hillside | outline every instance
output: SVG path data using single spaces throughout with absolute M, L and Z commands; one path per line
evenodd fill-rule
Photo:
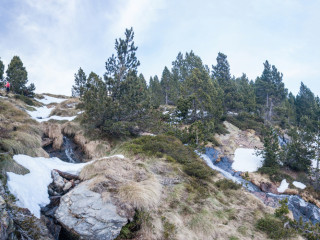
M 60 204 L 54 216 L 62 228 L 61 232 L 65 235 L 87 239 L 112 239 L 120 233 L 117 239 L 268 239 L 266 234 L 257 229 L 259 219 L 274 213 L 274 209 L 267 206 L 260 200 L 242 187 L 225 178 L 218 172 L 210 169 L 189 147 L 184 145 L 176 138 L 168 135 L 146 136 L 118 141 L 100 138 L 87 132 L 79 123 L 82 111 L 76 109 L 77 100 L 63 97 L 59 103 L 50 103 L 58 100 L 53 96 L 43 95 L 48 101 L 44 106 L 39 96 L 34 99 L 18 99 L 12 94 L 0 98 L 1 158 L 2 183 L 5 190 L 1 192 L 2 224 L 7 227 L 1 229 L 1 236 L 15 236 L 19 239 L 26 235 L 32 239 L 53 239 L 59 228 L 53 226 L 49 220 L 30 209 L 36 217 L 32 216 L 27 210 L 17 210 L 23 205 L 28 206 L 27 201 L 28 195 L 18 194 L 24 188 L 34 188 L 29 185 L 50 176 L 50 172 L 54 167 L 63 171 L 79 172 L 80 180 L 70 188 L 55 196 L 61 196 Z M 63 135 L 71 138 L 82 152 L 83 161 L 87 162 L 84 167 L 63 167 L 63 162 L 56 162 L 49 165 L 52 160 L 43 148 L 46 144 L 57 150 L 63 146 Z M 13 183 L 18 174 L 32 175 L 36 169 L 44 169 L 37 179 L 24 180 L 15 188 Z M 32 190 L 35 196 L 42 197 L 44 190 Z M 60 177 L 54 177 L 53 189 L 57 189 Z M 51 111 L 40 117 L 31 113 L 42 114 L 48 106 Z M 16 198 L 9 193 L 7 185 L 11 190 L 15 189 Z M 68 181 L 64 178 L 63 189 Z M 107 229 L 112 232 L 110 236 L 106 233 Z M 57 197 L 51 196 L 51 203 Z M 91 197 L 97 206 L 93 207 Z M 107 216 L 101 217 L 106 210 Z M 50 202 L 48 196 L 46 205 Z M 90 227 L 97 225 L 97 229 Z M 109 225 L 116 222 L 115 226 Z

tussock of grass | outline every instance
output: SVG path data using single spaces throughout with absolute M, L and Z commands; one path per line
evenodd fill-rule
M 81 130 L 81 127 L 77 124 L 73 122 L 67 122 L 62 125 L 62 130 L 63 134 L 69 136 L 69 137 L 73 137 L 75 134 Z
M 125 202 L 129 203 L 135 208 L 140 210 L 143 209 L 147 210 L 153 208 L 157 206 L 159 202 L 161 193 L 161 186 L 159 182 L 156 178 L 152 177 L 144 181 L 139 182 L 131 181 L 121 186 L 118 193 L 120 198 Z
M 126 143 L 123 147 L 126 152 L 136 155 L 141 154 L 151 157 L 156 157 L 160 158 L 164 157 L 171 161 L 175 161 L 181 164 L 183 167 L 184 172 L 190 176 L 195 177 L 199 179 L 207 179 L 211 176 L 215 175 L 215 171 L 207 167 L 207 165 L 201 160 L 198 157 L 190 147 L 183 145 L 181 141 L 174 137 L 165 135 L 161 135 L 156 137 L 148 136 L 143 136 Z
M 233 190 L 237 190 L 241 188 L 241 185 L 233 182 L 232 180 L 226 179 L 222 179 L 215 182 L 215 184 L 219 189 L 224 190 L 232 189 Z
M 19 164 L 15 162 L 9 154 L 0 154 L 0 169 L 5 172 L 12 172 L 17 174 L 21 174 L 23 175 L 29 173 L 29 170 L 25 168 Z

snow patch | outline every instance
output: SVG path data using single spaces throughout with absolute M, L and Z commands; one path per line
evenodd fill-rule
M 301 189 L 305 189 L 306 187 L 306 185 L 300 182 L 294 181 L 292 184 L 296 187 Z
M 62 98 L 57 98 L 45 95 L 42 95 L 45 97 L 42 99 L 34 98 L 38 101 L 46 105 L 52 103 L 60 103 L 68 99 Z
M 34 107 L 35 111 L 28 111 L 27 109 L 27 113 L 34 119 L 39 122 L 49 121 L 50 119 L 59 120 L 64 120 L 71 121 L 75 119 L 77 117 L 75 116 L 70 117 L 54 116 L 50 116 L 49 118 L 50 112 L 51 114 L 52 109 L 45 106 L 41 107 Z
M 40 218 L 40 207 L 45 206 L 50 203 L 48 192 L 48 185 L 52 182 L 51 173 L 52 169 L 57 169 L 61 171 L 66 172 L 73 174 L 78 174 L 84 166 L 93 163 L 94 161 L 89 162 L 85 163 L 70 163 L 62 161 L 58 158 L 31 157 L 26 155 L 15 155 L 13 158 L 16 162 L 29 169 L 30 173 L 23 175 L 19 175 L 11 172 L 7 172 L 8 180 L 7 184 L 10 191 L 18 200 L 17 205 L 23 208 L 28 208 L 36 217 Z M 124 155 L 115 155 L 103 158 L 104 159 L 113 157 L 124 158 Z
M 48 192 L 48 186 L 52 181 L 51 174 L 51 170 L 56 169 L 66 172 L 74 174 L 78 174 L 85 165 L 90 163 L 83 163 L 77 164 L 69 163 L 62 161 L 58 158 L 31 157 L 26 155 L 15 155 L 13 158 L 16 162 L 28 169 L 31 172 L 25 175 L 20 175 L 10 172 L 7 173 L 8 178 L 8 182 L 7 184 L 10 191 L 18 200 L 17 205 L 24 208 L 28 208 L 36 217 L 40 218 L 40 206 L 45 206 L 50 203 Z
M 234 154 L 234 161 L 232 165 L 232 168 L 237 171 L 248 172 L 254 172 L 258 170 L 258 168 L 262 167 L 263 162 L 263 158 L 260 156 L 256 156 L 255 151 L 255 149 L 239 148 L 237 148 Z
M 277 189 L 278 192 L 281 193 L 285 192 L 286 188 L 287 190 L 289 186 L 289 183 L 287 183 L 286 179 L 283 179 L 280 185 Z

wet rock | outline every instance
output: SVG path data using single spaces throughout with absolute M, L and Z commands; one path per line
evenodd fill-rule
M 45 147 L 53 143 L 53 140 L 49 138 L 43 138 L 42 140 L 41 147 Z
M 64 185 L 63 190 L 65 192 L 66 192 L 73 186 L 72 182 L 68 182 Z
M 52 170 L 51 173 L 52 178 L 53 180 L 53 184 L 56 189 L 58 189 L 58 191 L 62 191 L 65 185 L 65 181 L 56 170 Z
M 264 192 L 269 192 L 274 194 L 278 194 L 277 187 L 273 184 L 269 182 L 261 182 L 260 185 L 260 189 Z
M 263 192 L 253 192 L 253 194 L 261 200 L 265 205 L 275 208 L 280 206 L 279 201 L 278 199 Z
M 81 183 L 61 198 L 60 204 L 55 214 L 57 221 L 70 233 L 82 239 L 88 239 L 106 240 L 115 239 L 119 234 L 123 226 L 127 224 L 127 218 L 121 217 L 117 212 L 117 208 L 112 202 L 104 202 L 101 194 L 91 191 L 89 188 L 90 181 L 86 181 Z

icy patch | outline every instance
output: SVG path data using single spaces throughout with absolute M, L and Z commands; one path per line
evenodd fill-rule
M 198 155 L 198 156 L 204 160 L 209 167 L 213 169 L 218 171 L 227 178 L 233 181 L 233 182 L 240 183 L 241 183 L 241 181 L 235 177 L 233 176 L 228 172 L 214 165 L 211 160 L 206 154 L 202 154 L 197 151 L 195 151 Z
M 285 192 L 286 188 L 287 190 L 289 186 L 289 183 L 287 183 L 286 179 L 283 179 L 279 187 L 278 189 L 277 187 L 277 191 L 280 193 L 281 193 Z
M 248 172 L 254 172 L 258 170 L 258 168 L 262 167 L 263 162 L 263 158 L 260 156 L 256 156 L 255 153 L 255 149 L 239 148 L 235 151 L 234 161 L 232 165 L 232 168 L 237 171 Z
M 294 181 L 293 184 L 294 186 L 301 189 L 305 189 L 306 187 L 306 185 L 300 182 Z
M 66 172 L 74 174 L 78 174 L 85 165 L 90 163 L 85 163 L 75 164 L 69 163 L 62 161 L 58 158 L 47 158 L 39 157 L 35 158 L 25 155 L 15 155 L 13 158 L 16 162 L 29 169 L 30 173 L 23 175 L 19 175 L 14 173 L 8 172 L 7 174 L 8 178 L 8 182 L 7 184 L 10 191 L 18 200 L 17 205 L 24 208 L 28 208 L 36 217 L 40 218 L 40 206 L 45 206 L 50 203 L 47 186 L 52 182 L 51 174 L 51 170 L 56 169 Z
M 60 103 L 68 99 L 62 98 L 57 98 L 45 95 L 42 95 L 45 97 L 42 99 L 40 99 L 34 98 L 38 101 L 46 105 L 52 103 Z
M 34 107 L 35 109 L 35 111 L 28 111 L 27 109 L 27 112 L 32 118 L 37 120 L 47 118 L 50 114 L 52 110 L 51 108 L 48 108 L 45 106 L 41 107 Z
M 27 109 L 27 113 L 34 119 L 39 122 L 49 121 L 50 119 L 59 120 L 64 120 L 71 121 L 75 119 L 77 117 L 75 116 L 70 117 L 52 116 L 49 117 L 49 116 L 52 110 L 51 108 L 47 108 L 46 106 L 42 107 L 35 107 L 35 111 L 28 111 Z

